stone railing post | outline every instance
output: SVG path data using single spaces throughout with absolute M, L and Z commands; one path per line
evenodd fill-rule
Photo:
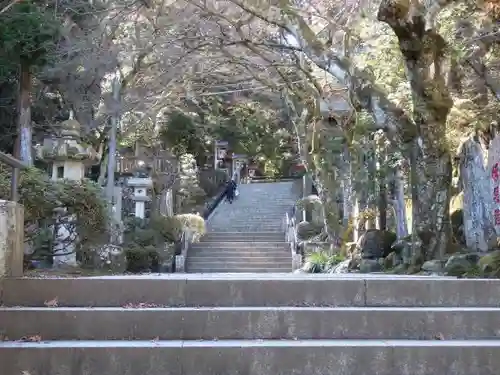
M 24 243 L 24 207 L 20 204 L 15 202 L 0 200 L 0 277 L 21 277 L 23 273 Z

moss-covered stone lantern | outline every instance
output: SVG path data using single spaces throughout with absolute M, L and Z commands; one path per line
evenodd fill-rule
M 99 162 L 100 158 L 94 149 L 89 145 L 82 142 L 80 130 L 81 127 L 78 121 L 71 119 L 61 123 L 60 134 L 56 137 L 44 139 L 43 145 L 38 146 L 36 149 L 38 159 L 45 161 L 51 165 L 51 178 L 54 180 L 61 179 L 80 180 L 84 179 L 86 167 L 93 165 Z

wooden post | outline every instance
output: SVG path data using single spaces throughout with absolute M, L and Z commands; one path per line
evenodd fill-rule
M 10 155 L 0 152 L 0 161 L 12 167 L 13 168 L 12 172 L 11 183 L 11 201 L 16 202 L 18 201 L 18 192 L 17 192 L 19 177 L 19 169 L 23 169 L 27 167 L 24 163 Z
M 27 167 L 24 163 L 10 155 L 0 152 L 0 161 L 12 167 L 11 184 L 11 201 L 0 200 L 0 277 L 21 277 L 23 273 L 24 247 L 24 210 L 23 206 L 17 203 L 18 197 L 19 170 Z
M 0 201 L 0 277 L 21 277 L 23 273 L 24 241 L 24 210 L 23 206 L 15 202 L 5 201 Z

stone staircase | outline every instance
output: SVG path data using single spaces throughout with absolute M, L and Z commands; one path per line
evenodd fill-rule
M 190 273 L 239 273 L 243 272 L 256 273 L 270 273 L 291 272 L 292 268 L 291 253 L 284 237 L 283 219 L 286 212 L 291 210 L 297 198 L 292 190 L 293 182 L 244 184 L 239 186 L 240 196 L 231 204 L 224 202 L 218 207 L 207 223 L 207 233 L 200 242 L 191 245 L 187 254 L 186 270 Z
M 0 312 L 0 329 L 4 339 L 0 343 L 1 375 L 355 375 L 497 375 L 500 367 L 500 280 L 458 280 L 449 278 L 342 275 L 244 274 L 175 274 L 160 276 L 133 276 L 78 278 L 4 279 Z

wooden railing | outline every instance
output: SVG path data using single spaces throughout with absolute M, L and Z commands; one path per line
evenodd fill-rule
M 0 161 L 12 167 L 11 182 L 10 201 L 15 202 L 19 200 L 18 192 L 19 176 L 19 171 L 28 167 L 21 161 L 17 159 L 10 155 L 0 152 Z

